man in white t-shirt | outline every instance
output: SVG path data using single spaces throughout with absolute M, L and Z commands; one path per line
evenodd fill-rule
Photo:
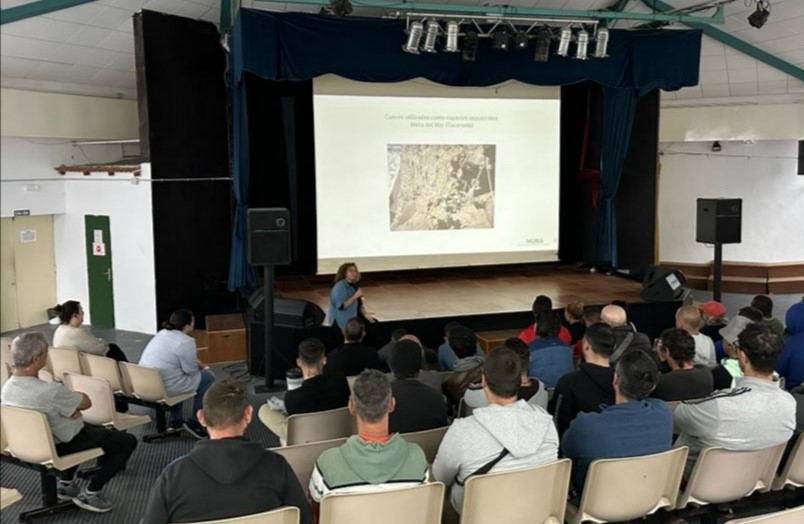
M 710 337 L 699 332 L 702 323 L 702 319 L 700 311 L 697 307 L 690 305 L 685 305 L 678 309 L 676 315 L 676 328 L 682 329 L 691 335 L 695 342 L 695 355 L 693 360 L 693 364 L 703 365 L 710 368 L 715 367 L 717 363 L 714 344 Z

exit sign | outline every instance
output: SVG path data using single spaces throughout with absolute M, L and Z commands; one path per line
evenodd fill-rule
M 23 209 L 21 210 L 14 210 L 12 215 L 16 217 L 21 216 L 30 216 L 30 210 L 28 209 Z

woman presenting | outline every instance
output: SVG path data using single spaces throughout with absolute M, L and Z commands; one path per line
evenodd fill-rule
M 330 293 L 330 305 L 328 315 L 329 321 L 333 328 L 340 332 L 350 318 L 358 317 L 372 323 L 376 321 L 374 317 L 365 310 L 363 303 L 364 292 L 359 286 L 360 274 L 355 262 L 346 262 L 339 267 L 335 276 L 335 282 Z

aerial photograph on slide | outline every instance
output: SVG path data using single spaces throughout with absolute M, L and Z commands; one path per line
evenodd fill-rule
M 494 195 L 496 146 L 471 144 L 388 144 L 387 148 L 388 158 L 390 229 L 394 231 L 468 229 L 485 229 L 494 227 Z

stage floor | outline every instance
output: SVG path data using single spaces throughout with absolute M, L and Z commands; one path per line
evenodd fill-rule
M 529 311 L 536 295 L 543 294 L 551 297 L 555 308 L 560 308 L 571 302 L 580 300 L 587 305 L 601 305 L 619 299 L 632 303 L 642 301 L 639 295 L 642 284 L 619 276 L 611 276 L 573 267 L 533 265 L 512 267 L 507 266 L 390 272 L 364 274 L 361 283 L 365 293 L 365 307 L 381 321 L 446 317 Z M 276 287 L 278 295 L 288 298 L 305 299 L 317 304 L 326 312 L 329 306 L 329 292 L 333 283 L 331 275 L 306 277 L 278 277 Z

